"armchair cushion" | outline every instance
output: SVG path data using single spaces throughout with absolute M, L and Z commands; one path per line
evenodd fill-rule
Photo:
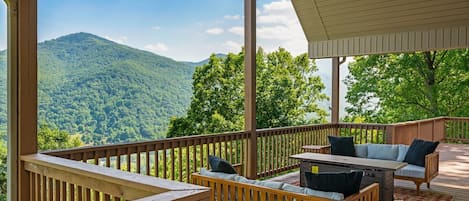
M 331 154 L 334 155 L 350 156 L 354 157 L 356 156 L 354 144 L 353 139 L 353 137 L 342 137 L 328 136 L 329 141 L 331 145 Z
M 423 167 L 425 167 L 425 156 L 434 152 L 439 143 L 440 142 L 423 141 L 425 140 L 418 139 L 414 139 L 407 152 L 405 157 L 404 162 L 415 165 Z
M 347 197 L 360 191 L 360 186 L 363 175 L 363 171 L 353 171 L 351 172 L 345 172 L 323 173 L 319 173 L 317 174 L 309 172 L 305 172 L 307 187 L 318 191 L 335 192 L 342 193 L 346 197 Z
M 400 170 L 395 171 L 395 175 L 400 176 L 417 178 L 421 178 L 424 179 L 425 177 L 425 168 L 420 166 L 412 165 L 409 164 L 403 168 L 399 169 Z

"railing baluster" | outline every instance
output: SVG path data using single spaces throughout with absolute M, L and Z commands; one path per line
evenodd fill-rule
M 137 165 L 136 169 L 137 173 L 141 173 L 141 157 L 140 146 L 137 146 L 135 147 L 137 151 L 136 152 L 136 167 Z
M 146 169 L 145 171 L 146 175 L 150 175 L 151 171 L 150 164 L 151 166 L 150 161 L 150 156 L 149 145 L 145 145 L 145 161 Z

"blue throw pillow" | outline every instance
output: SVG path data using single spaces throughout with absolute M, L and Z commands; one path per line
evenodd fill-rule
M 342 193 L 346 197 L 353 194 L 360 192 L 360 186 L 363 175 L 363 171 L 352 171 L 350 172 L 345 172 L 317 173 L 305 172 L 306 180 L 307 187 L 316 190 L 330 192 L 335 192 Z
M 437 142 L 426 141 L 419 139 L 414 139 L 407 152 L 405 157 L 404 162 L 407 162 L 409 164 L 425 167 L 425 159 L 426 155 L 433 153 L 439 144 L 438 140 Z
M 228 174 L 237 174 L 236 170 L 235 170 L 229 162 L 221 158 L 215 156 L 209 155 L 209 157 L 208 158 L 212 173 L 213 172 L 220 172 Z
M 353 137 L 342 137 L 328 136 L 329 142 L 331 146 L 331 154 L 334 155 L 338 155 L 355 157 L 356 156 L 354 144 L 353 139 Z

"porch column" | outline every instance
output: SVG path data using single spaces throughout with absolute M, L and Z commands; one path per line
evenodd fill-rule
M 244 41 L 245 45 L 245 94 L 245 130 L 250 133 L 250 137 L 246 146 L 247 150 L 245 150 L 246 156 L 245 158 L 246 176 L 251 179 L 257 178 L 257 145 L 256 122 L 256 0 L 244 0 L 245 12 L 244 10 L 245 19 L 244 30 L 245 37 Z
M 8 133 L 9 137 L 8 146 L 8 169 L 9 173 L 8 190 L 8 200 L 28 201 L 30 199 L 29 194 L 29 178 L 28 174 L 24 169 L 24 165 L 20 160 L 20 156 L 37 153 L 37 0 L 5 0 L 8 8 L 8 95 Z
M 339 65 L 340 67 L 339 61 L 339 57 L 333 57 L 332 60 L 332 92 L 331 103 L 332 107 L 331 108 L 331 124 L 335 124 L 339 122 L 339 86 L 340 82 L 339 73 Z

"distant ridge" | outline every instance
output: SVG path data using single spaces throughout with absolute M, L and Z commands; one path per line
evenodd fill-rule
M 86 143 L 110 143 L 150 139 L 163 138 L 170 118 L 183 115 L 189 105 L 191 93 L 191 81 L 194 68 L 187 64 L 146 51 L 140 50 L 123 45 L 89 33 L 74 33 L 54 39 L 38 43 L 38 85 L 39 121 L 43 122 L 71 133 L 81 133 Z M 0 97 L 0 124 L 5 124 L 6 120 L 6 103 L 5 96 Z M 5 71 L 6 65 L 5 50 L 0 55 L 0 70 Z M 5 92 L 6 75 L 2 74 L 0 82 L 0 91 Z
M 202 61 L 196 62 L 190 62 L 184 61 L 182 62 L 190 66 L 195 67 L 203 65 L 208 63 L 209 62 L 209 58 L 203 60 Z M 220 58 L 226 58 L 227 56 L 227 55 L 222 53 L 218 53 L 214 55 Z

